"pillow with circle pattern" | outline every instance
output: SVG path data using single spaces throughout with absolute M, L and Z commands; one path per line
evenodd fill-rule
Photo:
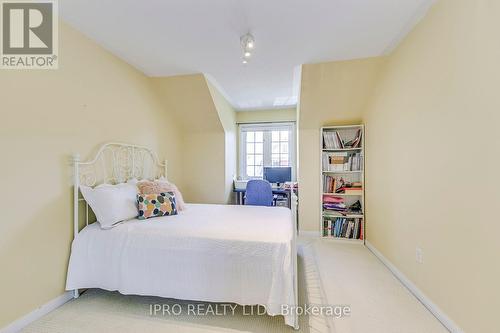
M 175 196 L 173 192 L 165 192 L 157 194 L 137 194 L 138 208 L 139 212 L 138 219 L 142 220 L 154 217 L 166 216 L 173 215 L 177 215 L 177 210 Z

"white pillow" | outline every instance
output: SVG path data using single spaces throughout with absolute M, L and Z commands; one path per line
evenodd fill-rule
M 138 216 L 137 198 L 137 187 L 131 184 L 122 183 L 117 185 L 103 184 L 93 188 L 85 186 L 80 186 L 81 193 L 94 212 L 98 221 L 103 229 L 108 229 L 113 227 L 118 223 L 127 220 L 135 218 Z

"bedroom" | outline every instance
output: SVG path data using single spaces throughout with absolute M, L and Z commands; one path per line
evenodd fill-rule
M 221 1 L 92 1 L 26 1 L 25 5 L 1 0 L 3 36 L 0 75 L 1 137 L 4 215 L 0 228 L 0 332 L 132 332 L 141 331 L 204 332 L 229 331 L 274 332 L 288 331 L 377 332 L 497 332 L 499 327 L 495 315 L 500 304 L 497 226 L 490 210 L 499 200 L 498 154 L 500 141 L 497 133 L 500 71 L 498 38 L 500 2 L 491 0 L 268 1 L 241 2 Z M 106 232 L 90 206 L 88 227 L 85 203 L 81 186 L 162 178 L 176 185 L 188 207 L 176 215 L 123 222 Z M 327 176 L 336 171 L 324 170 L 323 156 L 336 163 L 338 156 L 329 156 L 323 132 L 346 133 L 344 144 L 355 138 L 358 129 L 362 130 L 360 144 L 347 147 L 361 151 L 364 160 L 357 179 L 344 176 L 362 204 L 355 242 L 323 237 L 324 207 L 355 206 L 357 200 L 345 192 L 323 197 Z M 119 267 L 106 240 L 99 245 L 90 233 L 119 236 L 118 231 L 132 230 L 138 221 L 150 231 L 127 235 L 155 250 L 165 245 L 161 259 L 178 269 L 173 275 L 167 266 L 152 263 L 160 252 L 146 253 L 126 267 L 135 255 L 129 243 L 118 245 L 119 254 L 129 253 Z M 248 205 L 249 194 L 236 191 L 247 179 L 260 180 L 269 166 L 279 166 L 289 173 L 272 187 L 272 208 Z M 70 258 L 83 252 L 85 234 L 91 238 L 93 255 L 77 265 L 84 277 L 101 280 L 72 285 Z M 75 170 L 84 174 L 87 162 L 97 159 L 101 179 L 76 183 Z M 323 314 L 284 314 L 281 305 L 318 305 Z M 107 143 L 124 154 L 124 159 L 109 160 L 112 149 L 98 150 Z M 85 276 L 98 262 L 104 276 Z M 229 238 L 219 242 L 194 242 L 188 233 L 201 239 Z M 11 51 L 32 45 L 49 51 Z M 155 238 L 158 234 L 177 238 L 169 243 Z M 137 280 L 119 270 L 142 273 Z M 155 271 L 165 281 L 152 284 Z M 281 308 L 276 310 L 271 303 L 271 293 Z M 137 170 L 147 165 L 150 175 Z M 287 263 L 276 270 L 278 260 Z

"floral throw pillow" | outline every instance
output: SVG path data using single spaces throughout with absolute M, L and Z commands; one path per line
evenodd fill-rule
M 138 207 L 139 211 L 138 219 L 142 220 L 154 217 L 166 216 L 171 215 L 177 215 L 177 210 L 175 196 L 173 192 L 164 192 L 157 194 L 137 194 Z

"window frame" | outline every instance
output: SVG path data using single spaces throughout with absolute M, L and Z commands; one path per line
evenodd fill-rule
M 254 176 L 251 177 L 247 176 L 247 150 L 246 133 L 256 131 L 264 131 L 263 137 L 263 166 L 272 166 L 272 131 L 277 130 L 281 131 L 286 129 L 289 133 L 288 143 L 289 142 L 288 150 L 289 164 L 292 168 L 292 181 L 295 181 L 296 177 L 296 126 L 295 122 L 277 122 L 275 123 L 251 123 L 239 124 L 238 128 L 239 150 L 238 158 L 239 172 L 239 178 L 244 180 L 253 179 L 262 179 L 262 177 Z

